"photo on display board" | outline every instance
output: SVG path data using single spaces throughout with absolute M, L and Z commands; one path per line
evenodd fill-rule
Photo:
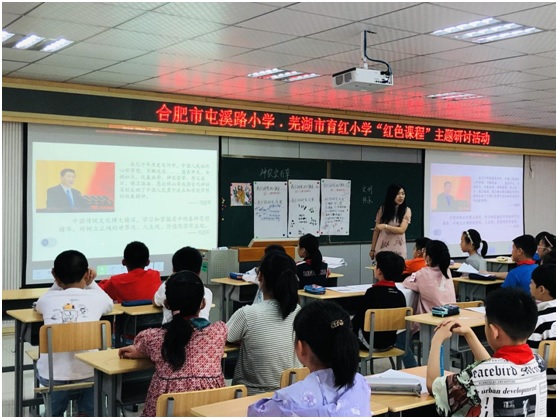
M 115 212 L 115 162 L 107 162 L 63 161 L 39 160 L 36 163 L 36 212 L 41 213 L 103 212 Z M 134 176 L 131 172 L 128 176 Z

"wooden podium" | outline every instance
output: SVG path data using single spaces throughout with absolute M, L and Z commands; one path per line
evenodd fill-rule
M 273 244 L 282 245 L 285 249 L 286 253 L 294 259 L 296 256 L 296 248 L 298 245 L 298 238 L 290 239 L 279 238 L 277 239 L 253 239 L 247 247 L 231 247 L 238 250 L 238 262 L 248 262 L 259 261 L 263 258 L 266 247 Z

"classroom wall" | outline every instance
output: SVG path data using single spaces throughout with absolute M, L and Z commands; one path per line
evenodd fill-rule
M 22 283 L 23 249 L 23 170 L 24 151 L 23 144 L 23 123 L 3 122 L 3 146 L 2 165 L 3 198 L 2 277 L 3 289 L 18 289 Z M 282 141 L 272 141 L 241 138 L 222 137 L 222 156 L 273 157 L 312 159 L 328 159 L 422 163 L 422 151 L 404 148 L 380 148 L 360 146 Z M 530 234 L 535 234 L 542 230 L 556 232 L 556 162 L 554 157 L 525 157 L 525 231 Z M 324 246 L 323 254 L 329 256 L 344 257 L 349 265 L 335 271 L 346 275 L 339 284 L 350 284 L 369 283 L 372 277 L 372 271 L 363 268 L 370 264 L 369 253 L 370 243 Z M 407 248 L 410 257 L 413 243 L 408 243 Z

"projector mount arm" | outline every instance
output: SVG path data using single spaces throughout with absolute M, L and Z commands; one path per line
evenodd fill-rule
M 368 59 L 369 61 L 381 63 L 386 65 L 387 67 L 387 71 L 382 71 L 381 74 L 385 75 L 389 76 L 388 77 L 392 75 L 392 71 L 390 66 L 387 62 L 380 60 L 372 59 L 368 56 L 366 52 L 367 48 L 367 35 L 368 33 L 373 34 L 375 34 L 375 32 L 363 30 L 362 56 L 363 68 L 368 70 L 368 64 L 366 60 Z

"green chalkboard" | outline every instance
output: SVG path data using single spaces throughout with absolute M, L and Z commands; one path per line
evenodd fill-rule
M 231 183 L 252 183 L 256 181 L 286 181 L 290 179 L 319 180 L 327 177 L 327 162 L 322 160 L 251 158 L 222 157 L 220 167 L 220 193 L 219 246 L 247 246 L 254 236 L 254 206 L 231 206 Z
M 423 165 L 410 163 L 343 161 L 331 161 L 331 178 L 351 180 L 350 234 L 346 236 L 330 236 L 328 242 L 332 243 L 359 242 L 371 241 L 372 235 L 371 229 L 375 224 L 375 217 L 379 206 L 383 204 L 388 186 L 393 183 L 400 184 L 405 187 L 407 204 L 412 209 L 412 218 L 411 223 L 406 233 L 407 240 L 411 240 L 423 235 L 423 206 L 424 186 Z

